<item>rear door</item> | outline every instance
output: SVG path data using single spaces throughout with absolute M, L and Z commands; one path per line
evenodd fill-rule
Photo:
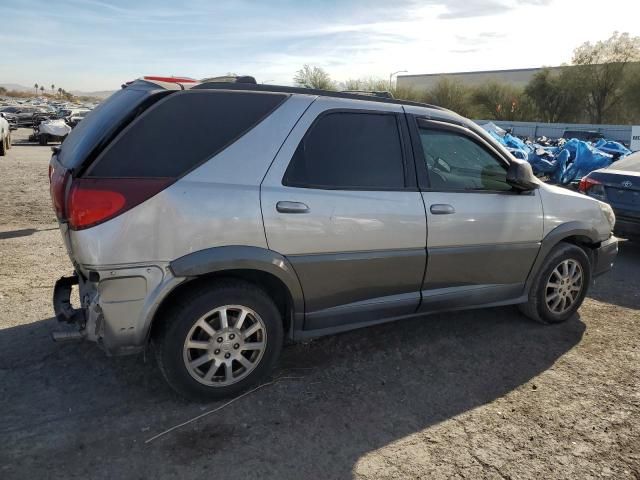
M 413 117 L 410 121 L 420 182 L 427 215 L 428 231 L 428 263 L 423 290 L 422 310 L 426 311 L 503 302 L 523 295 L 525 282 L 539 250 L 543 232 L 543 215 L 541 199 L 537 191 L 522 193 L 513 190 L 506 180 L 508 161 L 500 152 L 471 130 L 456 124 Z
M 420 303 L 420 289 L 425 269 L 426 223 L 423 201 L 417 188 L 406 123 L 401 106 L 321 97 L 314 102 L 300 120 L 281 149 L 262 184 L 261 196 L 265 230 L 269 248 L 286 256 L 296 270 L 304 292 L 306 309 L 305 330 L 336 329 L 358 323 L 368 323 L 414 313 Z

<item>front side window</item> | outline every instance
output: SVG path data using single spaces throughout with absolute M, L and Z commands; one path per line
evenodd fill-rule
M 395 115 L 388 114 L 335 112 L 321 116 L 312 126 L 299 145 L 288 167 L 283 180 L 283 185 L 307 188 L 334 189 L 387 190 L 399 190 L 405 187 L 404 168 L 401 144 Z
M 429 128 L 420 128 L 419 132 L 429 176 L 431 189 L 447 191 L 468 190 L 509 191 L 513 188 L 506 181 L 506 167 L 496 158 L 492 154 L 465 135 L 451 131 Z

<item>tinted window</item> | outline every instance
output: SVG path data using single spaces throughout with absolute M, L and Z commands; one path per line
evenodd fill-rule
M 152 95 L 150 89 L 134 88 L 129 87 L 116 92 L 98 106 L 87 116 L 86 120 L 78 124 L 65 139 L 58 155 L 58 161 L 67 168 L 77 168 L 89 159 L 90 155 L 95 148 L 99 147 L 101 142 L 107 138 L 131 115 L 139 108 L 142 103 Z M 72 111 L 63 109 L 64 115 L 69 115 Z
M 126 129 L 102 155 L 88 173 L 89 176 L 112 177 L 174 177 L 179 176 L 211 157 L 238 138 L 267 115 L 285 99 L 286 95 L 279 94 L 243 92 L 187 91 L 170 95 L 153 106 Z
M 315 122 L 298 147 L 286 172 L 284 180 L 284 185 L 314 188 L 347 189 L 404 189 L 404 170 L 400 139 L 395 115 L 384 114 L 352 113 L 335 112 L 322 116 Z
M 441 190 L 489 190 L 508 191 L 513 189 L 506 181 L 506 167 L 490 153 L 471 139 L 463 135 L 453 132 L 441 130 L 420 128 L 419 132 L 432 189 Z

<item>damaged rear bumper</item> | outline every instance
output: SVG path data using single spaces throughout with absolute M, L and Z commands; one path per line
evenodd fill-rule
M 71 276 L 59 278 L 54 287 L 53 305 L 56 318 L 61 322 L 75 325 L 78 330 L 57 332 L 53 336 L 55 341 L 87 340 L 94 342 L 109 355 L 120 355 L 137 353 L 145 349 L 149 335 L 152 318 L 160 303 L 170 291 L 185 279 L 173 277 L 168 270 L 158 265 L 115 266 L 86 268 L 80 266 L 81 270 Z M 79 293 L 79 308 L 74 307 L 71 300 L 73 289 L 77 284 Z

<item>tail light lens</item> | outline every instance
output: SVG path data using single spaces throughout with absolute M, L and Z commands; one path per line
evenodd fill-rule
M 80 178 L 72 181 L 68 196 L 66 212 L 70 228 L 76 230 L 88 228 L 99 224 L 121 214 L 157 194 L 175 180 L 167 178 L 138 179 L 140 178 L 124 179 Z
M 54 210 L 58 219 L 64 219 L 65 215 L 65 197 L 67 182 L 70 177 L 69 171 L 59 168 L 55 169 L 51 164 L 49 167 L 50 193 Z
M 597 199 L 602 201 L 606 201 L 606 193 L 604 187 L 600 181 L 585 176 L 581 180 L 579 184 L 579 191 Z
M 601 185 L 601 182 L 598 181 L 590 178 L 586 176 L 581 179 L 581 180 L 579 184 L 579 191 L 583 193 L 587 193 L 588 190 L 592 187 L 596 185 Z

